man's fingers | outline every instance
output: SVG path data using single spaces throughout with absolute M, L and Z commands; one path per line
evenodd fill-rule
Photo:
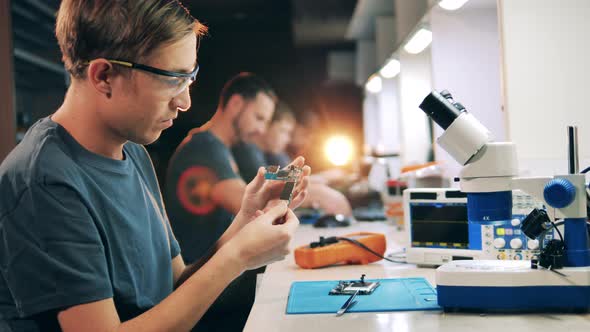
M 302 171 L 302 175 L 305 176 L 310 176 L 311 174 L 311 167 L 307 165 L 305 165 L 304 167 L 303 165 Z
M 307 191 L 306 191 L 298 193 L 296 196 L 295 195 L 291 201 L 291 204 L 288 206 L 292 209 L 294 209 L 300 206 L 304 201 L 307 196 Z
M 303 156 L 299 156 L 293 160 L 290 164 L 291 165 L 298 167 L 303 167 L 305 164 L 305 158 Z
M 294 190 L 295 195 L 296 194 L 301 192 L 307 190 L 307 189 L 309 185 L 309 177 L 304 177 L 304 178 L 300 180 Z
M 291 209 L 288 209 L 285 216 L 284 215 L 285 221 L 282 225 L 288 229 L 289 234 L 292 234 L 299 225 L 299 220 Z
M 266 172 L 264 167 L 260 167 L 256 175 L 253 180 L 249 183 L 248 188 L 249 192 L 255 192 L 259 191 L 262 186 L 264 185 L 265 181 L 265 174 Z
M 307 190 L 308 186 L 309 186 L 310 180 L 309 176 L 311 172 L 311 168 L 308 166 L 304 166 L 303 169 L 302 175 L 293 191 L 293 197 L 295 197 L 302 192 Z
M 288 209 L 286 202 L 281 201 L 267 211 L 262 217 L 267 222 L 272 223 L 277 219 L 284 216 Z

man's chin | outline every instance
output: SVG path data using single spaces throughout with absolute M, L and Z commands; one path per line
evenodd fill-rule
M 129 140 L 133 142 L 142 145 L 149 145 L 157 141 L 160 136 L 162 131 L 159 131 L 157 134 L 133 137 L 135 138 Z
M 254 135 L 249 135 L 245 137 L 242 137 L 240 140 L 240 141 L 246 143 L 253 143 L 254 141 Z

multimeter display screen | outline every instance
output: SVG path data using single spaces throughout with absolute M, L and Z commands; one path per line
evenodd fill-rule
M 467 249 L 469 244 L 468 235 L 467 207 L 465 203 L 410 203 L 411 237 L 412 247 L 446 248 Z

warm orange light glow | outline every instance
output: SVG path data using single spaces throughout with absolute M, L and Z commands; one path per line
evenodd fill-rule
M 352 160 L 353 152 L 353 145 L 350 139 L 346 137 L 342 136 L 334 136 L 329 139 L 326 143 L 325 148 L 325 152 L 327 157 L 330 162 L 336 166 L 342 166 L 347 164 Z

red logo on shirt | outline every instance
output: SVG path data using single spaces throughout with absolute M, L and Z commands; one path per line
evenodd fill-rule
M 212 212 L 216 207 L 210 196 L 213 187 L 218 180 L 214 172 L 208 168 L 201 166 L 193 166 L 184 171 L 179 178 L 177 185 L 177 196 L 182 206 L 188 211 L 193 214 L 200 215 L 206 215 Z

